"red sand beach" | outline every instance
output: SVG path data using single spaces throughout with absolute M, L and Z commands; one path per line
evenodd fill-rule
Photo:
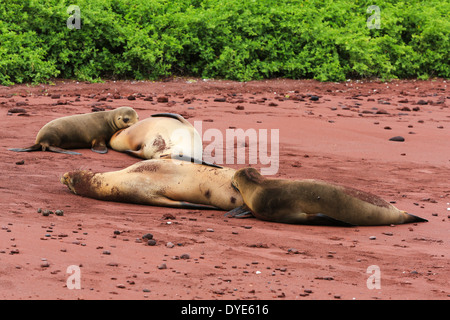
M 196 79 L 173 79 L 166 82 L 109 81 L 99 84 L 59 80 L 53 85 L 0 87 L 1 148 L 0 207 L 0 299 L 282 299 L 342 299 L 449 299 L 450 295 L 450 108 L 450 92 L 446 80 L 381 82 L 353 81 L 338 83 L 321 83 L 314 81 L 275 80 L 244 83 Z M 401 209 L 427 219 L 426 223 L 371 227 L 341 227 L 290 225 L 251 219 L 226 218 L 223 211 L 197 211 L 100 201 L 73 195 L 59 180 L 61 175 L 74 169 L 85 169 L 99 172 L 119 170 L 140 160 L 112 150 L 105 154 L 98 154 L 87 149 L 77 150 L 81 156 L 42 152 L 16 153 L 6 149 L 32 145 L 39 129 L 50 120 L 63 116 L 119 107 L 132 106 L 142 119 L 159 112 L 180 113 L 190 122 L 201 121 L 203 133 L 210 129 L 218 129 L 225 137 L 226 129 L 279 130 L 279 168 L 272 177 L 291 179 L 315 178 L 346 185 L 378 195 Z M 370 285 L 370 266 L 378 266 L 380 283 L 375 289 Z M 79 266 L 80 289 L 72 287 L 70 266 Z M 150 232 L 157 244 L 151 247 L 141 237 Z M 63 215 L 37 213 L 39 208 L 52 211 L 63 210 Z M 229 163 L 224 165 L 236 168 L 250 165 L 246 164 Z M 405 137 L 403 142 L 388 140 L 396 136 Z M 246 144 L 236 144 L 234 149 L 246 148 Z M 268 167 L 258 162 L 252 167 Z M 204 140 L 204 148 L 212 142 Z

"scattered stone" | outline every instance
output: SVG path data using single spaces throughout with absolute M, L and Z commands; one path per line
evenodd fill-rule
M 169 213 L 165 213 L 164 215 L 163 213 L 162 220 L 175 220 L 176 218 L 173 214 Z
M 164 263 L 161 264 L 156 267 L 161 270 L 163 269 L 167 269 L 167 265 Z
M 278 106 L 278 104 L 274 102 L 270 102 L 268 105 L 272 107 L 274 107 Z
M 221 97 L 220 98 L 216 98 L 215 97 L 214 102 L 226 102 L 226 98 L 225 97 Z
M 427 101 L 423 100 L 419 100 L 419 102 L 418 100 L 416 104 L 421 105 L 426 105 L 429 103 Z
M 369 239 L 372 240 L 376 240 L 376 236 L 370 236 Z
M 190 255 L 188 254 L 182 254 L 180 257 L 180 259 L 190 259 Z
M 117 267 L 118 265 L 118 263 L 116 262 L 111 262 L 106 265 L 108 266 L 112 266 Z
M 173 248 L 175 245 L 171 242 L 169 242 L 165 245 L 169 248 Z
M 158 97 L 157 98 L 157 102 L 160 103 L 167 103 L 169 101 L 167 96 L 160 96 Z
M 114 235 L 119 235 L 122 233 L 118 230 L 115 230 L 114 233 Z
M 63 216 L 64 215 L 64 211 L 62 210 L 56 210 L 55 213 L 55 215 L 59 216 Z
M 314 101 L 318 101 L 319 99 L 319 97 L 315 95 L 311 95 L 309 100 Z
M 240 105 L 239 104 L 236 108 L 236 110 L 244 110 L 244 106 Z
M 405 140 L 405 138 L 401 136 L 396 136 L 389 139 L 389 141 L 391 141 L 404 142 Z
M 22 165 L 26 162 L 24 160 L 21 160 L 14 163 L 17 165 Z
M 206 229 L 207 232 L 214 232 L 214 229 L 210 228 Z
M 27 111 L 25 109 L 21 108 L 20 108 L 15 107 L 10 109 L 9 108 L 8 113 L 14 114 L 12 113 L 27 113 Z
M 149 239 L 147 240 L 153 239 L 153 235 L 150 233 L 148 233 L 143 236 L 141 237 L 144 239 Z
M 112 253 L 110 251 L 106 250 L 105 249 L 102 253 L 105 255 L 109 255 Z
M 151 239 L 147 241 L 147 244 L 150 246 L 155 246 L 157 242 L 155 241 L 157 240 Z

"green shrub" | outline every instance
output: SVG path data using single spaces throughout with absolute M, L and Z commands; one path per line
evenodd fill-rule
M 223 78 L 243 81 L 279 77 L 298 79 L 308 78 L 323 81 L 341 81 L 348 78 L 408 78 L 449 77 L 450 25 L 448 14 L 450 5 L 449 1 L 398 1 L 380 0 L 376 3 L 381 11 L 381 29 L 369 29 L 367 9 L 373 1 L 289 0 L 91 0 L 80 0 L 76 2 L 81 12 L 81 29 L 68 29 L 66 23 L 71 13 L 66 10 L 72 3 L 66 0 L 9 0 L 0 2 L 0 83 L 7 85 L 26 82 L 39 83 L 55 77 L 94 81 L 104 78 L 125 79 L 154 79 L 175 75 L 184 75 L 208 78 Z

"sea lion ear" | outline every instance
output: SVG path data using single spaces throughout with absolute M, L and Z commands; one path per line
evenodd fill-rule
M 264 179 L 264 177 L 254 168 L 249 167 L 244 169 L 244 172 L 248 180 L 251 181 L 258 183 L 261 183 Z

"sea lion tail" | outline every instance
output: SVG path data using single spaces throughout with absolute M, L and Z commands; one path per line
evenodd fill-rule
M 9 151 L 22 152 L 29 152 L 41 150 L 42 147 L 41 144 L 38 143 L 26 148 L 12 148 L 8 149 Z

